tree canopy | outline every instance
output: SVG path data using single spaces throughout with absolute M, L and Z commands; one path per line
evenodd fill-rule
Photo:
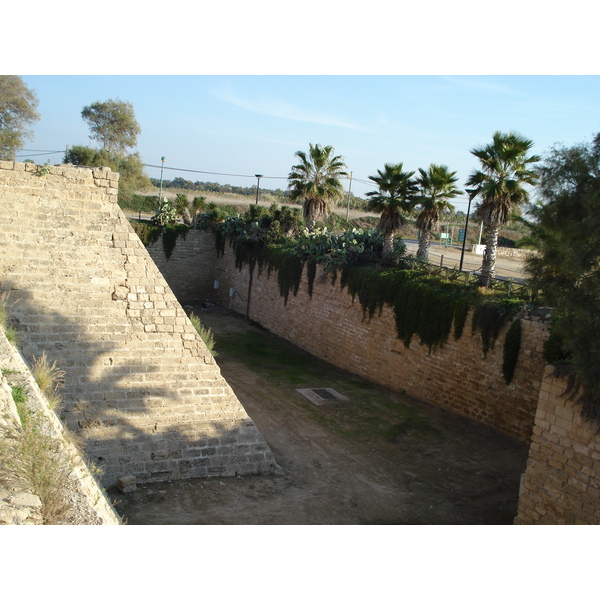
M 12 75 L 0 75 L 0 159 L 7 160 L 14 160 L 16 153 L 23 148 L 25 140 L 33 137 L 28 127 L 40 118 L 37 111 L 38 99 L 35 93 L 26 86 L 21 77 Z
M 111 168 L 112 171 L 120 173 L 119 182 L 119 199 L 130 198 L 134 192 L 142 191 L 151 187 L 150 181 L 144 172 L 144 166 L 138 153 L 124 155 L 112 154 L 106 150 L 97 150 L 84 146 L 72 146 L 65 154 L 64 161 L 71 164 L 84 166 L 99 167 L 103 166 Z
M 394 164 L 386 163 L 383 170 L 378 169 L 376 176 L 368 176 L 372 181 L 377 184 L 379 189 L 367 193 L 369 209 L 382 215 L 377 228 L 384 237 L 384 246 L 383 253 L 386 257 L 392 253 L 395 234 L 405 222 L 405 216 L 416 204 L 417 184 L 413 178 L 414 172 L 403 171 L 403 163 Z
M 83 108 L 81 115 L 90 128 L 93 138 L 100 142 L 103 149 L 115 154 L 122 154 L 129 148 L 134 148 L 137 144 L 137 136 L 142 132 L 136 120 L 132 103 L 110 99 L 104 102 L 96 102 Z
M 477 209 L 477 213 L 483 221 L 487 233 L 486 248 L 481 270 L 483 281 L 488 284 L 495 272 L 496 254 L 499 228 L 506 222 L 514 207 L 528 202 L 529 194 L 524 184 L 534 185 L 538 175 L 531 168 L 532 163 L 539 162 L 539 156 L 527 154 L 533 146 L 533 142 L 515 133 L 494 132 L 492 143 L 471 150 L 472 154 L 480 160 L 480 168 L 473 171 L 467 181 L 471 198 L 479 197 L 480 203 Z
M 555 308 L 550 341 L 546 346 L 546 359 L 569 374 L 574 390 L 582 392 L 580 399 L 583 416 L 600 427 L 600 150 L 600 134 L 597 134 L 591 144 L 581 144 L 571 147 L 555 146 L 537 170 L 540 176 L 538 191 L 540 200 L 531 211 L 535 221 L 532 227 L 532 236 L 536 241 L 538 254 L 528 259 L 526 267 L 531 277 L 532 286 L 540 291 L 545 304 Z
M 335 156 L 333 147 L 309 144 L 309 152 L 298 151 L 294 154 L 301 160 L 298 164 L 293 166 L 288 178 L 288 186 L 291 191 L 290 200 L 301 199 L 303 202 L 303 216 L 310 227 L 317 221 L 325 217 L 329 214 L 332 202 L 343 194 L 343 187 L 339 178 L 347 175 L 346 166 L 341 156 Z
M 416 220 L 416 226 L 421 232 L 417 257 L 423 260 L 428 260 L 428 249 L 431 232 L 437 228 L 441 215 L 445 212 L 454 213 L 454 206 L 449 201 L 462 193 L 456 185 L 458 179 L 455 171 L 450 172 L 447 166 L 431 164 L 426 172 L 420 167 L 417 182 L 419 189 L 419 196 L 418 201 L 421 209 Z

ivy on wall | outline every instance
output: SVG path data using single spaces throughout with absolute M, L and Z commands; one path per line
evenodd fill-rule
M 130 224 L 146 248 L 161 239 L 166 259 L 169 260 L 176 245 L 177 239 L 181 236 L 185 240 L 190 228 L 186 225 L 180 224 L 168 224 L 164 226 L 158 226 L 147 222 L 130 220 Z
M 333 286 L 339 280 L 340 287 L 360 302 L 364 319 L 370 319 L 388 305 L 393 311 L 397 336 L 408 348 L 415 337 L 432 352 L 444 346 L 452 332 L 456 341 L 462 337 L 468 313 L 472 309 L 471 332 L 481 336 L 483 358 L 494 347 L 502 327 L 524 306 L 524 299 L 486 292 L 474 282 L 467 284 L 440 276 L 419 268 L 410 268 L 408 261 L 399 260 L 405 250 L 401 240 L 392 264 L 382 262 L 379 250 L 381 241 L 377 232 L 354 229 L 338 234 L 324 230 L 297 232 L 293 235 L 282 235 L 272 230 L 272 214 L 279 209 L 272 207 L 267 215 L 250 211 L 251 215 L 232 217 L 214 225 L 217 256 L 222 256 L 228 242 L 234 253 L 236 269 L 241 270 L 247 266 L 252 277 L 257 266 L 259 274 L 266 270 L 268 277 L 276 270 L 280 295 L 287 305 L 290 293 L 297 296 L 306 264 L 308 293 L 312 299 L 318 263 L 331 274 Z M 508 333 L 504 348 L 503 376 L 507 384 L 512 380 L 520 347 L 520 320 L 516 319 Z M 180 226 L 153 229 L 149 224 L 138 228 L 133 225 L 146 245 L 162 234 L 165 253 L 168 259 L 178 236 L 184 234 Z

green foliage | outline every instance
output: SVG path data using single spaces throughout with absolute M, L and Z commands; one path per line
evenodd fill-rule
M 19 341 L 19 334 L 12 324 L 9 313 L 9 292 L 3 292 L 0 296 L 0 327 L 3 331 L 8 341 L 13 345 L 17 345 Z
M 521 345 L 522 329 L 521 320 L 517 318 L 513 322 L 506 335 L 504 344 L 503 355 L 503 375 L 507 386 L 512 380 L 516 366 Z
M 236 267 L 240 269 L 247 265 L 252 272 L 257 265 L 260 271 L 266 269 L 268 275 L 276 270 L 280 294 L 287 304 L 290 292 L 297 295 L 305 265 L 307 266 L 308 294 L 312 296 L 317 265 L 336 276 L 341 273 L 340 285 L 361 303 L 364 317 L 370 319 L 387 304 L 394 310 L 397 334 L 408 348 L 414 335 L 432 351 L 444 345 L 453 329 L 455 339 L 461 338 L 469 309 L 475 307 L 472 325 L 474 332 L 481 332 L 484 355 L 492 347 L 507 316 L 511 316 L 524 302 L 518 298 L 507 298 L 496 292 L 490 297 L 482 297 L 476 284 L 469 285 L 430 274 L 424 269 L 411 269 L 411 262 L 404 259 L 405 244 L 397 237 L 392 261 L 382 260 L 383 236 L 375 230 L 350 229 L 340 232 L 333 232 L 325 228 L 303 229 L 293 235 L 282 235 L 281 227 L 274 227 L 273 211 L 277 208 L 267 209 L 255 206 L 246 214 L 228 218 L 216 225 L 218 254 L 222 255 L 228 240 L 234 250 Z
M 130 224 L 146 248 L 155 243 L 161 238 L 166 259 L 169 260 L 176 245 L 177 239 L 181 236 L 185 239 L 189 231 L 189 227 L 183 224 L 170 223 L 164 226 L 159 225 L 145 221 L 139 221 L 131 220 Z
M 177 212 L 175 207 L 171 205 L 168 199 L 164 198 L 159 208 L 156 213 L 152 218 L 153 224 L 163 227 L 169 224 L 176 222 L 177 218 Z
M 539 253 L 529 258 L 526 264 L 534 288 L 538 290 L 544 303 L 555 309 L 550 338 L 545 350 L 551 363 L 562 366 L 561 371 L 569 375 L 573 395 L 581 404 L 581 411 L 584 418 L 600 427 L 600 371 L 597 366 L 600 350 L 600 209 L 600 134 L 596 134 L 591 144 L 579 144 L 569 148 L 557 146 L 550 152 L 539 169 L 540 181 L 538 188 L 541 200 L 531 212 L 535 222 L 532 232 Z
M 64 157 L 64 163 L 92 167 L 109 167 L 112 171 L 120 174 L 119 181 L 119 191 L 118 198 L 119 202 L 130 202 L 133 197 L 134 192 L 147 189 L 151 186 L 150 181 L 144 172 L 143 164 L 138 153 L 127 155 L 113 153 L 105 149 L 97 150 L 83 146 L 75 145 L 68 149 Z
M 27 397 L 26 392 L 23 386 L 19 385 L 11 388 L 11 392 L 12 398 L 16 405 L 20 414 L 22 409 L 27 401 Z
M 158 196 L 150 195 L 131 194 L 129 198 L 119 198 L 118 203 L 122 210 L 140 213 L 140 212 L 147 213 L 155 213 L 158 209 Z
M 169 223 L 169 224 L 163 227 L 162 236 L 163 249 L 167 260 L 169 260 L 176 245 L 177 240 L 181 235 L 185 241 L 185 239 L 189 230 L 188 226 L 180 224 Z
M 404 172 L 402 163 L 394 164 L 385 163 L 384 170 L 378 170 L 378 175 L 368 177 L 378 185 L 379 189 L 366 194 L 369 198 L 368 205 L 369 209 L 381 215 L 377 228 L 384 237 L 384 245 L 383 252 L 384 256 L 391 254 L 393 247 L 393 238 L 399 231 L 401 227 L 406 221 L 406 216 L 416 204 L 417 184 L 412 178 L 415 172 Z
M 41 501 L 41 514 L 44 524 L 57 524 L 68 513 L 72 506 L 66 490 L 72 473 L 76 466 L 74 455 L 68 452 L 62 440 L 47 433 L 47 419 L 42 415 L 26 408 L 26 399 L 22 394 L 22 388 L 16 387 L 13 392 L 18 412 L 21 418 L 21 427 L 19 431 L 14 428 L 2 431 L 3 442 L 2 451 L 2 465 L 6 472 L 26 483 L 33 494 L 37 495 Z
M 309 144 L 309 152 L 298 151 L 294 154 L 301 162 L 293 166 L 288 178 L 288 185 L 291 200 L 301 200 L 303 204 L 303 216 L 310 228 L 331 212 L 331 205 L 344 194 L 340 178 L 347 175 L 346 166 L 341 156 L 335 156 L 333 146 L 325 146 Z
M 26 139 L 32 138 L 32 132 L 28 127 L 40 118 L 37 111 L 38 99 L 35 93 L 26 86 L 21 77 L 14 75 L 0 75 L 0 160 L 14 160 L 16 153 L 22 149 Z
M 149 223 L 146 221 L 129 221 L 132 227 L 142 242 L 145 248 L 157 242 L 162 233 L 162 227 Z
M 218 356 L 217 352 L 214 350 L 215 342 L 214 336 L 211 330 L 202 325 L 200 318 L 192 312 L 189 318 L 197 332 L 205 344 L 207 348 L 210 352 L 212 356 Z
M 480 331 L 481 335 L 483 353 L 485 358 L 490 349 L 494 348 L 496 342 L 500 331 L 507 319 L 513 316 L 523 305 L 522 301 L 518 299 L 504 298 L 503 299 L 485 300 L 476 304 L 473 312 L 472 321 L 472 333 Z
M 540 160 L 538 156 L 528 156 L 528 152 L 533 146 L 533 142 L 515 133 L 504 134 L 500 132 L 494 132 L 492 143 L 474 149 L 470 151 L 480 162 L 480 169 L 474 170 L 468 179 L 467 184 L 471 189 L 467 191 L 472 199 L 479 197 L 480 201 L 476 208 L 476 216 L 482 220 L 488 234 L 486 245 L 487 249 L 482 264 L 482 283 L 489 285 L 491 281 L 495 267 L 498 228 L 506 222 L 517 207 L 530 201 L 526 185 L 534 185 L 538 177 L 537 173 L 531 168 L 532 164 Z
M 83 119 L 88 125 L 92 133 L 92 137 L 100 142 L 103 149 L 112 154 L 122 154 L 129 148 L 134 148 L 137 143 L 137 136 L 141 133 L 141 129 L 135 118 L 133 104 L 122 101 L 110 99 L 104 102 L 96 102 L 83 108 L 81 114 Z

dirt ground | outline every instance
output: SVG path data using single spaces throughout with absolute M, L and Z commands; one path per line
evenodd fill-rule
M 285 475 L 199 479 L 139 485 L 135 492 L 124 495 L 115 489 L 108 490 L 117 510 L 130 525 L 312 524 L 512 524 L 517 508 L 520 475 L 525 469 L 528 447 L 468 419 L 461 418 L 399 393 L 393 392 L 316 359 L 241 317 L 217 306 L 201 314 L 203 324 L 211 328 L 217 341 L 218 361 L 223 374 L 271 448 Z M 317 406 L 298 392 L 298 388 L 333 388 L 348 399 L 333 398 Z

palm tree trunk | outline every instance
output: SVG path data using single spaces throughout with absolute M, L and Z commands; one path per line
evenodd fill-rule
M 486 233 L 486 245 L 481 270 L 481 275 L 482 283 L 489 287 L 494 276 L 495 270 L 497 251 L 499 230 L 499 226 L 488 226 Z
M 417 258 L 426 262 L 428 261 L 428 254 L 430 243 L 430 232 L 421 231 L 421 235 L 419 240 L 419 244 L 417 254 Z
M 388 233 L 384 234 L 383 245 L 382 256 L 387 257 L 392 254 L 394 245 L 394 233 Z

